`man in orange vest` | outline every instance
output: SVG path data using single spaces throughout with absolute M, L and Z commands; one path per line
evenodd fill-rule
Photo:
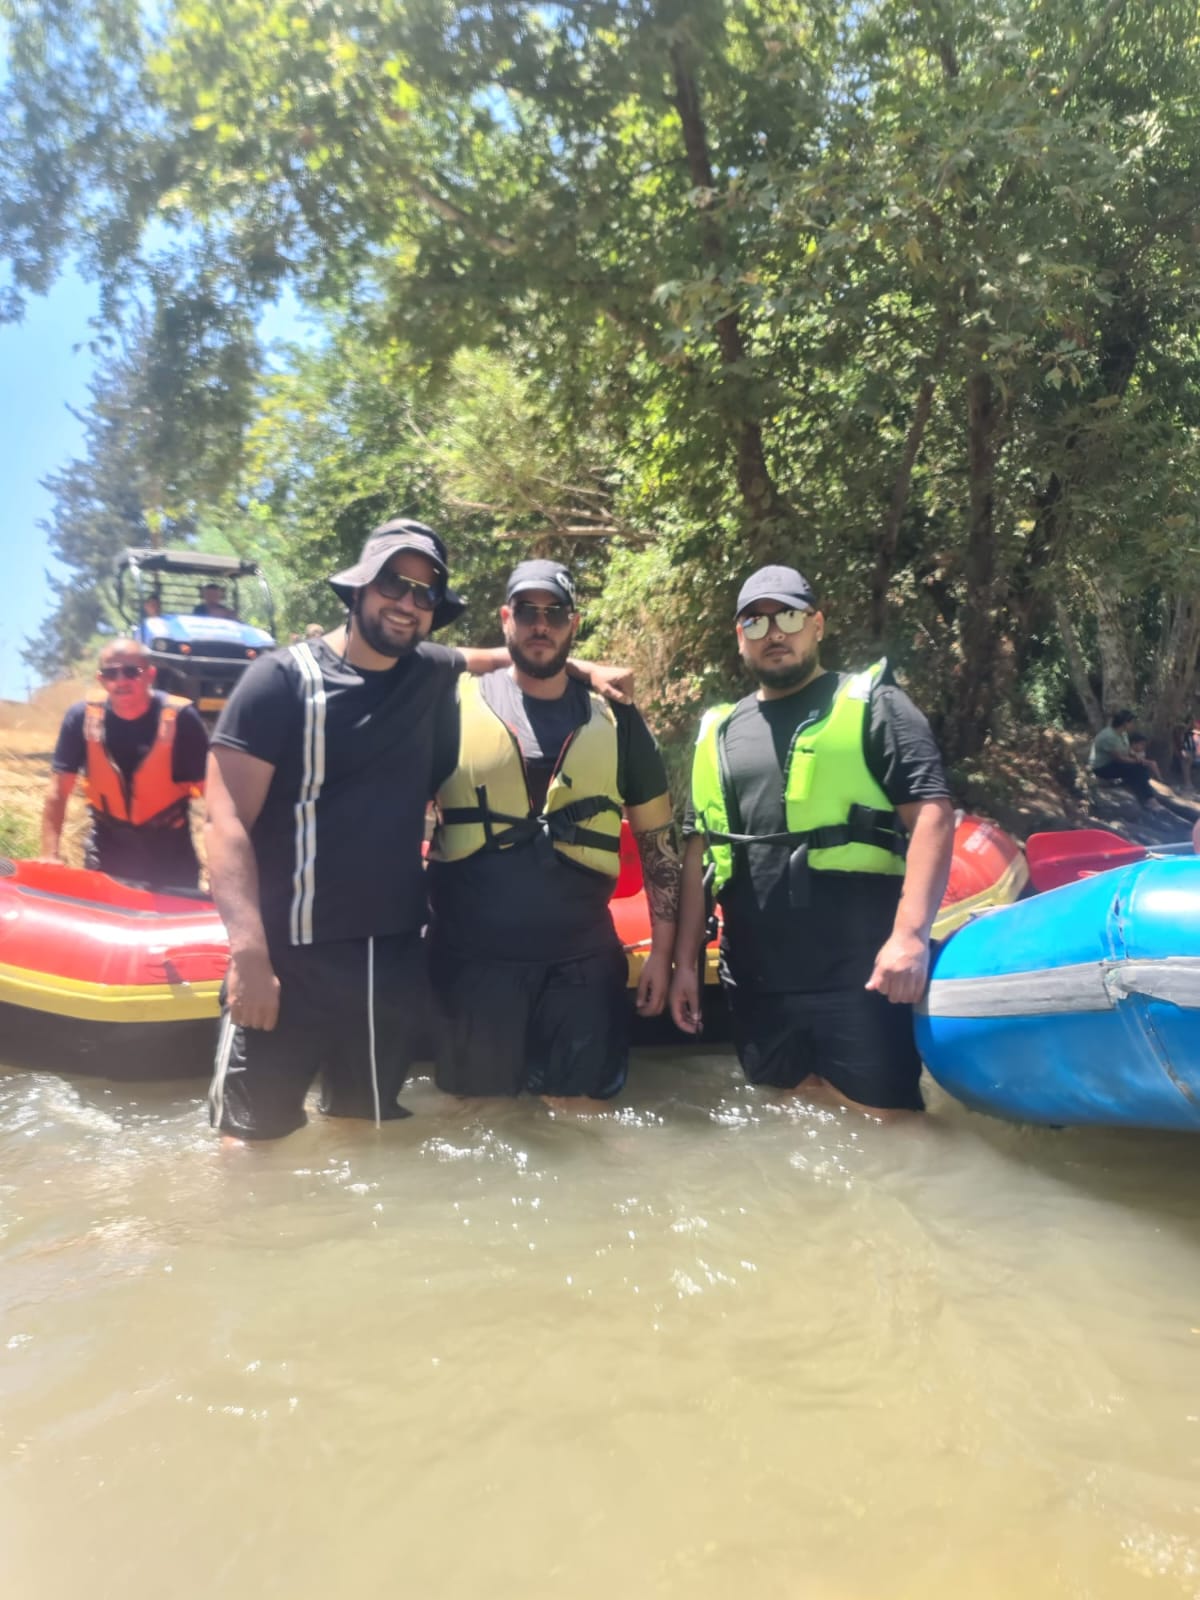
M 189 800 L 202 794 L 208 741 L 202 720 L 191 702 L 154 690 L 155 668 L 150 652 L 137 640 L 122 638 L 109 643 L 100 655 L 98 691 L 69 708 L 61 726 L 52 762 L 53 774 L 43 811 L 42 857 L 60 859 L 60 841 L 67 803 L 79 773 L 83 775 L 92 820 L 85 853 L 85 866 L 158 889 L 197 887 L 199 868 L 189 828 Z

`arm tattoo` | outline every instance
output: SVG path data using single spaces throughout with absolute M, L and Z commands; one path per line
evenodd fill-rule
M 640 855 L 647 896 L 653 921 L 674 922 L 678 920 L 682 868 L 676 838 L 675 825 L 671 823 L 663 827 L 635 834 Z

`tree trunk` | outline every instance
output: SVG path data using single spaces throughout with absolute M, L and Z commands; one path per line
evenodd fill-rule
M 910 491 L 913 471 L 931 412 L 935 386 L 933 377 L 927 376 L 920 386 L 893 486 L 887 514 L 877 542 L 875 563 L 871 580 L 869 619 L 872 639 L 880 641 L 885 633 L 887 592 L 894 569 L 900 528 Z
M 714 331 L 724 365 L 740 375 L 723 386 L 724 410 L 733 444 L 736 481 L 751 528 L 751 549 L 762 555 L 771 540 L 794 533 L 794 514 L 778 489 L 767 463 L 761 426 L 741 374 L 747 362 L 747 350 L 738 313 L 730 309 L 715 322 Z M 674 103 L 680 119 L 689 176 L 696 190 L 713 191 L 715 183 L 699 85 L 686 44 L 677 39 L 669 48 L 675 91 Z M 701 213 L 701 247 L 706 262 L 720 266 L 727 264 L 726 247 L 722 229 L 710 208 Z
M 1054 599 L 1054 612 L 1063 642 L 1069 674 L 1076 693 L 1084 708 L 1090 731 L 1094 734 L 1100 730 L 1105 720 L 1102 708 L 1093 688 L 1086 660 L 1067 604 L 1060 596 Z
M 1195 680 L 1200 647 L 1200 595 L 1193 593 L 1177 597 L 1171 606 L 1169 623 L 1160 645 L 1156 661 L 1154 703 L 1147 718 L 1153 756 L 1159 761 L 1165 778 L 1170 776 L 1170 764 L 1174 758 L 1174 732 L 1190 722 L 1195 702 Z
M 994 520 L 994 476 L 1000 411 L 991 379 L 987 372 L 977 372 L 967 382 L 969 499 L 968 524 L 964 565 L 964 599 L 959 615 L 958 632 L 961 667 L 955 703 L 948 720 L 948 753 L 952 759 L 976 754 L 986 740 L 1009 673 L 1002 656 L 996 604 L 996 546 Z
M 1096 614 L 1098 650 L 1102 677 L 1102 705 L 1106 718 L 1120 708 L 1134 708 L 1137 698 L 1136 677 L 1124 620 L 1126 603 L 1118 580 L 1107 576 L 1093 576 L 1089 582 Z

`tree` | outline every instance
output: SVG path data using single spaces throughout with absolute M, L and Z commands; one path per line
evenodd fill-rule
M 1059 642 L 1055 604 L 1083 620 L 1097 544 L 1128 543 L 1145 642 L 1164 651 L 1160 692 L 1175 694 L 1195 663 L 1184 612 L 1157 618 L 1150 595 L 1198 588 L 1187 559 L 1195 484 L 1189 400 L 1196 374 L 1200 53 L 1192 5 L 1174 0 L 1136 9 L 1121 0 L 932 0 L 825 6 L 769 0 L 573 0 L 565 5 L 246 0 L 193 0 L 145 19 L 120 0 L 90 0 L 70 26 L 66 5 L 7 0 L 16 46 L 1 159 L 15 175 L 17 140 L 32 138 L 38 158 L 0 210 L 0 240 L 20 289 L 42 287 L 73 238 L 83 236 L 113 315 L 158 272 L 167 304 L 193 305 L 208 383 L 180 396 L 181 416 L 210 405 L 200 453 L 218 483 L 236 475 L 236 422 L 254 414 L 253 359 L 220 367 L 225 345 L 249 352 L 253 312 L 285 283 L 342 320 L 343 349 L 394 348 L 410 366 L 403 402 L 436 470 L 440 509 L 493 529 L 498 508 L 530 537 L 548 498 L 570 515 L 595 506 L 622 535 L 654 533 L 672 570 L 704 594 L 668 669 L 705 688 L 725 589 L 747 565 L 772 554 L 799 561 L 825 584 L 847 655 L 887 647 L 921 687 L 954 757 L 971 757 L 1020 698 L 1023 673 Z M 505 417 L 472 415 L 464 383 L 471 366 L 524 397 Z M 623 606 L 662 573 L 661 551 L 634 547 L 620 563 Z M 528 469 L 481 489 L 499 436 Z M 338 457 L 362 487 L 377 481 L 362 438 Z M 438 412 L 438 394 L 457 382 L 456 412 Z M 117 128 L 106 120 L 121 95 L 134 103 Z M 166 267 L 146 252 L 161 239 L 175 257 Z

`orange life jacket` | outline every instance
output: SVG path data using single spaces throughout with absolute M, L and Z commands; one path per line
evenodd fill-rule
M 107 696 L 88 698 L 85 714 L 86 765 L 85 790 L 87 801 L 94 811 L 110 819 L 137 827 L 184 827 L 188 819 L 187 801 L 203 792 L 198 785 L 176 782 L 172 776 L 172 758 L 178 711 L 192 703 L 185 698 L 166 695 L 160 705 L 158 729 L 154 742 L 128 782 L 109 754 L 104 739 Z

